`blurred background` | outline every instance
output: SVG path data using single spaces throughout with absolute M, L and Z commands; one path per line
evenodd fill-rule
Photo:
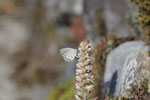
M 62 0 L 0 0 L 0 100 L 47 100 L 48 97 L 53 89 L 59 85 L 73 78 L 75 74 L 75 69 L 76 59 L 72 62 L 69 63 L 65 62 L 59 52 L 60 48 L 64 47 L 68 47 L 77 48 L 80 42 L 85 38 L 90 40 L 93 44 L 97 44 L 101 39 L 104 35 L 113 33 L 122 37 L 126 37 L 130 34 L 131 35 L 139 35 L 137 31 L 135 34 L 136 27 L 132 28 L 133 24 L 132 17 L 134 17 L 133 10 L 135 9 L 130 9 L 130 5 L 127 0 Z

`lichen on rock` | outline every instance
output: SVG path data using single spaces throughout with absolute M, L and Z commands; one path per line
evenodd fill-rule
M 122 79 L 124 79 L 122 87 L 121 92 L 120 91 L 121 96 L 128 97 L 128 98 L 132 96 L 131 95 L 129 91 L 131 90 L 131 83 L 132 85 L 135 80 L 139 86 L 141 82 L 144 78 L 148 78 L 148 77 L 150 74 L 150 59 L 148 51 L 149 51 L 149 48 L 145 46 L 144 48 L 140 48 L 140 49 L 130 54 L 127 59 L 124 66 L 123 71 L 122 77 L 125 77 Z

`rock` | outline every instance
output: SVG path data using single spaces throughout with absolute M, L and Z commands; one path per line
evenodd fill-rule
M 138 85 L 139 86 L 141 82 L 144 78 L 148 78 L 150 75 L 150 64 L 149 49 L 148 47 L 143 47 L 145 48 L 141 48 L 141 49 L 136 51 L 128 56 L 128 57 L 123 68 L 121 79 L 121 80 L 123 83 L 120 95 L 123 96 L 127 98 L 127 97 L 129 98 L 131 96 L 129 91 L 131 88 L 131 83 L 136 82 Z
M 19 50 L 23 50 L 22 49 L 25 45 L 29 37 L 29 29 L 28 31 L 27 26 L 24 25 L 24 23 L 19 22 L 16 20 L 12 18 L 10 18 L 7 16 L 1 16 L 0 19 L 0 23 L 1 21 L 0 26 L 0 55 L 6 54 L 9 55 L 13 54 L 19 51 Z
M 47 15 L 53 20 L 59 20 L 57 19 L 61 17 L 60 16 L 64 13 L 67 13 L 73 15 L 71 14 L 76 15 L 81 15 L 83 11 L 83 0 L 48 0 L 47 2 L 46 0 L 45 6 L 46 4 L 47 11 Z
M 129 22 L 127 17 L 134 12 L 128 8 L 130 7 L 128 6 L 130 2 L 127 1 L 129 0 L 116 0 L 115 2 L 112 0 L 85 0 L 84 5 L 84 11 L 83 13 L 85 26 L 87 33 L 88 40 L 89 39 L 91 39 L 91 41 L 95 42 L 99 41 L 99 34 L 103 34 L 101 33 L 97 33 L 95 30 L 94 26 L 95 18 L 95 14 L 96 16 L 99 15 L 95 13 L 99 13 L 102 16 L 104 16 L 104 20 L 107 31 L 108 34 L 114 33 L 120 36 L 125 37 L 131 34 L 133 30 L 132 28 L 131 30 L 131 25 L 129 24 L 133 23 L 131 21 Z M 98 9 L 102 10 L 99 12 L 97 12 Z M 104 29 L 103 26 L 102 29 Z M 135 35 L 135 34 L 136 33 L 132 34 Z M 99 28 L 101 28 L 100 26 Z
M 22 23 L 17 20 L 14 19 L 7 16 L 1 16 L 0 19 L 0 53 L 0 87 L 1 94 L 0 95 L 0 100 L 21 100 L 17 98 L 21 96 L 22 96 L 20 89 L 17 88 L 16 84 L 12 81 L 11 77 L 13 72 L 14 72 L 14 65 L 15 67 L 14 61 L 11 60 L 13 59 L 15 59 L 11 56 L 18 52 L 22 50 L 24 47 L 29 37 L 28 30 L 26 26 Z
M 111 51 L 108 55 L 106 61 L 106 66 L 104 76 L 104 87 L 107 91 L 108 89 L 108 95 L 112 94 L 117 95 L 119 95 L 119 93 L 122 87 L 123 81 L 124 80 L 123 77 L 124 67 L 123 67 L 129 55 L 140 50 L 142 48 L 144 49 L 145 48 L 144 44 L 146 44 L 142 41 L 129 41 L 131 42 L 126 42 L 122 44 L 118 47 Z

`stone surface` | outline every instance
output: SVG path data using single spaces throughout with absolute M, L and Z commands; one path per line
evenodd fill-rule
M 20 89 L 18 89 L 15 83 L 15 82 L 12 81 L 11 76 L 14 71 L 14 61 L 11 60 L 15 58 L 12 58 L 12 56 L 13 54 L 22 50 L 25 45 L 25 44 L 29 37 L 28 31 L 26 27 L 23 23 L 19 22 L 14 19 L 7 16 L 1 16 L 0 19 L 0 53 L 0 93 L 0 100 L 18 100 L 18 97 L 22 96 L 20 92 Z
M 123 67 L 129 55 L 141 49 L 141 48 L 145 48 L 144 46 L 144 42 L 140 41 L 128 41 L 130 42 L 126 42 L 122 44 L 110 52 L 107 57 L 106 61 L 106 65 L 104 77 L 104 87 L 105 87 L 107 91 L 108 89 L 108 94 L 113 94 L 118 95 L 121 89 L 123 83 L 123 79 L 124 80 L 122 75 L 124 71 Z M 136 63 L 135 60 L 134 62 Z
M 58 19 L 63 13 L 67 13 L 71 14 L 78 15 L 82 14 L 83 10 L 83 0 L 47 0 L 46 5 L 47 9 L 47 13 L 49 17 L 50 15 L 50 18 L 54 20 L 58 20 Z
M 147 47 L 143 47 L 145 48 L 141 48 L 141 49 L 136 51 L 130 55 L 129 56 L 127 59 L 123 68 L 121 79 L 121 80 L 123 83 L 121 91 L 121 96 L 127 97 L 131 97 L 130 96 L 129 90 L 131 89 L 131 83 L 135 82 L 139 85 L 137 86 L 140 86 L 140 82 L 145 78 L 148 78 L 150 74 L 150 61 L 149 52 L 148 54 L 149 48 Z
M 5 54 L 3 53 L 7 54 L 5 53 L 9 54 L 13 54 L 19 51 L 20 50 L 22 50 L 22 47 L 25 46 L 25 43 L 29 37 L 29 33 L 28 35 L 29 32 L 26 27 L 26 26 L 21 23 L 22 22 L 16 22 L 18 21 L 14 19 L 7 16 L 1 16 L 0 19 L 0 23 L 1 21 L 0 26 L 0 54 Z
M 128 18 L 133 12 L 134 11 L 130 10 L 128 5 L 131 3 L 127 1 L 129 0 L 116 0 L 114 3 L 114 0 L 85 0 L 84 5 L 84 20 L 85 26 L 87 33 L 87 37 L 93 41 L 95 42 L 99 41 L 99 37 L 100 38 L 98 34 L 104 34 L 102 33 L 96 33 L 94 26 L 95 18 L 95 13 L 97 13 L 97 10 L 101 10 L 102 11 L 98 12 L 101 16 L 104 16 L 104 20 L 106 28 L 108 34 L 114 33 L 120 36 L 125 37 L 128 35 L 132 34 L 133 36 L 133 32 L 135 36 L 135 34 L 132 29 L 130 24 L 133 24 L 131 20 L 130 23 Z

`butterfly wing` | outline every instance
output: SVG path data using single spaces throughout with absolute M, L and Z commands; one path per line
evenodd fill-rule
M 60 52 L 62 55 L 65 61 L 69 62 L 72 61 L 75 57 L 77 53 L 77 50 L 72 48 L 64 48 L 60 50 Z
M 70 49 L 66 57 L 69 59 L 71 59 L 71 61 L 76 57 L 77 51 L 76 49 L 70 48 Z

